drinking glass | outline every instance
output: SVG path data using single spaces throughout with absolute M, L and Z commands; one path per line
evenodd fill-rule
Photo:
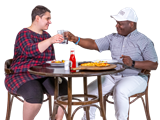
M 59 34 L 63 35 L 64 41 L 59 44 L 65 45 L 68 45 L 69 43 L 68 39 L 65 37 L 64 36 L 64 32 L 68 32 L 70 30 L 59 29 L 61 30 L 57 30 L 57 34 Z

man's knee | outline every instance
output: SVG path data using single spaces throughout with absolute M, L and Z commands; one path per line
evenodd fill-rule
M 127 91 L 124 86 L 120 86 L 118 85 L 116 86 L 115 86 L 113 90 L 113 94 L 116 94 L 114 95 L 119 94 L 127 94 Z

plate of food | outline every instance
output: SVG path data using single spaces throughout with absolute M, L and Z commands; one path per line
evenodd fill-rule
M 100 62 L 102 61 L 98 62 L 92 62 L 84 63 L 80 64 L 77 68 L 72 68 L 72 70 L 107 70 L 116 68 L 116 65 L 114 64 L 110 64 L 106 62 Z
M 52 66 L 64 66 L 64 64 L 65 60 L 53 60 L 49 61 L 46 61 L 46 63 L 50 64 Z
M 112 59 L 104 59 L 100 60 L 95 60 L 92 62 L 103 63 L 110 63 L 108 64 L 113 63 L 117 63 L 119 61 Z
M 104 67 L 109 66 L 111 65 L 106 62 L 90 62 L 88 63 L 83 63 L 79 66 L 87 66 L 100 67 Z

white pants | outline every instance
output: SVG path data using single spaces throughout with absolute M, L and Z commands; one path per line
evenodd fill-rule
M 104 77 L 103 75 L 101 79 L 102 83 L 102 94 L 104 95 L 109 92 L 113 91 L 113 95 L 115 110 L 115 115 L 117 119 L 118 120 L 127 120 L 129 107 L 129 100 L 128 98 L 132 95 L 137 94 L 135 93 L 139 93 L 144 92 L 147 86 L 147 81 L 142 78 L 143 77 L 137 76 L 131 76 L 123 77 L 120 75 L 105 75 Z M 92 82 L 88 85 L 88 94 L 98 95 L 98 91 L 97 80 L 96 80 Z M 95 107 L 90 107 L 89 113 L 90 115 L 90 120 L 95 120 L 95 113 L 97 108 Z M 83 120 L 86 120 L 86 115 L 84 112 Z

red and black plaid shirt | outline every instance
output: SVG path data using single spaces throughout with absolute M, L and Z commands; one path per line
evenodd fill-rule
M 5 81 L 5 85 L 8 91 L 16 94 L 18 88 L 22 85 L 28 81 L 40 78 L 42 78 L 42 76 L 33 75 L 28 72 L 28 70 L 30 67 L 42 64 L 44 64 L 46 61 L 55 59 L 55 55 L 53 45 L 50 46 L 42 53 L 41 54 L 38 48 L 38 43 L 42 41 L 51 37 L 47 32 L 43 31 L 43 34 L 41 35 L 34 32 L 26 28 L 24 28 L 18 33 L 15 44 L 14 50 L 14 54 L 13 61 L 10 68 L 14 71 L 14 74 L 6 75 Z

